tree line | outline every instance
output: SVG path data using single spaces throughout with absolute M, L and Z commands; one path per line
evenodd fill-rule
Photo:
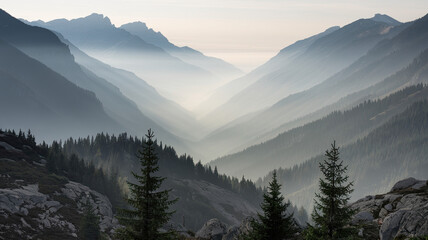
M 134 154 L 138 152 L 145 141 L 145 137 L 139 138 L 130 136 L 126 133 L 122 133 L 117 136 L 99 132 L 96 136 L 76 139 L 70 138 L 63 142 L 58 143 L 62 148 L 63 153 L 67 156 L 71 156 L 74 154 L 97 167 L 101 169 L 110 176 L 111 175 L 128 176 L 128 179 L 133 178 L 130 174 L 131 170 L 138 166 L 139 162 L 138 157 Z M 263 193 L 263 189 L 257 186 L 250 180 L 245 178 L 244 176 L 240 179 L 219 173 L 216 167 L 205 166 L 199 161 L 195 163 L 192 157 L 185 154 L 178 157 L 178 155 L 173 147 L 165 145 L 161 142 L 154 140 L 153 147 L 155 152 L 159 158 L 159 170 L 158 174 L 169 178 L 190 179 L 203 180 L 236 193 L 256 204 L 260 203 Z

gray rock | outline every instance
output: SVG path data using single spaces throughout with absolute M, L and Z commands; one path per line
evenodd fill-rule
M 1 141 L 0 142 L 0 146 L 7 150 L 8 151 L 22 152 L 21 150 L 17 149 L 14 147 L 5 142 Z
M 379 212 L 379 218 L 374 221 L 372 219 L 372 223 L 376 222 L 380 223 L 379 234 L 380 239 L 385 240 L 393 239 L 399 236 L 411 237 L 412 236 L 423 236 L 428 235 L 428 190 L 423 188 L 426 186 L 426 181 L 417 180 L 413 178 L 408 178 L 395 184 L 391 191 L 395 191 L 395 192 L 382 195 L 377 195 L 375 199 L 367 197 L 360 200 L 350 205 L 354 209 L 359 209 L 359 212 L 353 217 L 353 223 L 358 222 L 357 220 L 365 216 L 370 216 L 369 213 L 374 212 Z M 416 188 L 420 191 L 415 192 Z M 405 191 L 397 191 L 399 190 L 407 190 Z M 369 217 L 366 220 L 370 221 Z M 424 189 L 422 192 L 419 190 Z
M 389 203 L 383 207 L 385 208 L 383 209 L 386 209 L 388 211 L 392 211 L 392 205 L 393 204 Z
M 391 214 L 386 217 L 385 218 L 382 224 L 380 231 L 380 238 L 381 240 L 385 240 L 394 239 L 394 237 L 397 233 L 400 227 L 400 222 L 404 214 L 404 210 L 400 210 L 396 212 Z
M 358 236 L 361 237 L 365 236 L 364 235 L 364 228 L 360 228 L 358 232 Z
M 419 189 L 427 185 L 427 181 L 422 181 L 411 177 L 400 181 L 398 182 L 392 187 L 391 192 L 408 188 L 417 189 Z
M 69 235 L 73 236 L 77 231 L 76 227 L 66 218 L 69 216 L 59 214 L 58 210 L 65 206 L 72 211 L 83 212 L 84 203 L 88 200 L 100 218 L 100 228 L 102 232 L 111 233 L 118 225 L 117 220 L 113 218 L 112 206 L 107 197 L 83 185 L 74 182 L 66 183 L 61 191 L 51 195 L 40 193 L 37 184 L 29 185 L 14 189 L 0 189 L 0 216 L 4 216 L 9 217 L 13 215 L 21 218 L 20 224 L 13 223 L 9 224 L 0 224 L 0 233 L 12 229 L 16 232 L 20 231 L 23 235 L 22 239 L 33 239 L 35 233 L 39 234 L 47 229 L 55 229 Z M 52 200 L 58 196 L 62 197 L 58 199 L 70 198 L 78 204 L 75 205 L 71 204 L 62 205 L 60 201 Z M 29 209 L 34 209 L 38 212 L 37 216 L 28 217 Z M 76 208 L 75 206 L 81 206 Z
M 383 218 L 388 215 L 388 211 L 384 208 L 382 208 L 379 213 L 379 217 L 382 218 Z
M 352 223 L 355 224 L 359 223 L 360 222 L 370 222 L 374 220 L 373 214 L 371 212 L 363 211 L 364 212 L 360 212 L 353 216 Z
M 222 240 L 223 236 L 227 233 L 227 226 L 217 219 L 212 219 L 205 223 L 204 226 L 196 233 L 196 237 L 199 237 L 204 239 L 215 240 Z

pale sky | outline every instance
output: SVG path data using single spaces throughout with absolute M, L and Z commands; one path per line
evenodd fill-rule
M 428 13 L 428 0 L 277 0 L 159 0 L 31 0 L 0 0 L 0 7 L 15 17 L 30 20 L 42 20 L 47 21 L 59 18 L 71 19 L 86 16 L 95 12 L 109 17 L 113 24 L 119 26 L 127 22 L 140 21 L 145 22 L 150 27 L 161 32 L 173 43 L 179 46 L 189 46 L 201 51 L 207 55 L 218 57 L 230 62 L 245 71 L 253 69 L 275 55 L 279 50 L 296 41 L 323 31 L 329 27 L 337 25 L 342 26 L 361 18 L 370 18 L 376 13 L 383 13 L 403 22 L 409 21 L 422 17 Z

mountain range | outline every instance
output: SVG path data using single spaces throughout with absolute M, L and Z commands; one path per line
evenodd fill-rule
M 46 29 L 28 25 L 13 17 L 1 10 L 0 15 L 0 21 L 5 24 L 0 26 L 0 38 L 21 51 L 29 57 L 40 62 L 45 67 L 55 72 L 67 81 L 83 89 L 90 91 L 98 103 L 100 108 L 98 112 L 105 112 L 108 116 L 99 117 L 97 121 L 91 121 L 93 125 L 97 125 L 93 130 L 89 131 L 81 130 L 79 126 L 75 124 L 85 119 L 86 115 L 94 115 L 91 111 L 83 112 L 73 112 L 72 110 L 67 114 L 73 114 L 73 118 L 78 118 L 83 119 L 71 124 L 66 124 L 69 120 L 55 122 L 54 126 L 60 129 L 63 134 L 58 134 L 53 138 L 47 138 L 49 130 L 41 134 L 41 139 L 48 140 L 73 136 L 80 136 L 101 131 L 106 132 L 112 132 L 127 131 L 137 134 L 142 132 L 149 128 L 153 128 L 157 131 L 159 136 L 177 146 L 180 150 L 187 151 L 184 141 L 167 131 L 162 127 L 146 116 L 139 110 L 136 104 L 127 97 L 123 95 L 119 88 L 80 65 L 76 62 L 74 56 L 70 53 L 70 48 L 61 41 L 56 34 Z M 38 132 L 39 127 L 44 129 L 53 127 L 48 122 L 42 121 L 36 121 L 27 117 L 20 120 L 19 128 L 27 128 L 36 124 L 35 132 Z M 39 79 L 31 79 L 31 75 L 28 75 L 35 85 L 29 86 L 30 90 L 34 87 L 38 87 L 54 93 L 58 90 L 46 84 L 38 83 Z M 67 112 L 70 107 L 74 104 L 83 108 L 87 105 L 92 106 L 90 102 L 77 104 L 78 100 L 69 102 L 70 106 L 63 105 L 61 111 Z M 53 102 L 62 101 L 62 95 L 53 95 L 57 97 L 50 100 Z M 16 105 L 12 107 L 19 110 L 29 106 L 21 105 Z M 5 126 L 12 124 L 12 120 L 8 121 L 4 121 Z M 105 125 L 103 122 L 110 121 L 116 124 Z M 28 96 L 20 94 L 23 99 Z M 21 64 L 16 64 L 17 69 Z M 6 59 L 7 62 L 7 55 L 3 55 Z M 74 90 L 63 90 L 72 92 Z M 28 74 L 24 70 L 23 73 Z M 40 79 L 45 77 L 40 76 Z
M 227 102 L 216 109 L 205 117 L 213 121 L 223 123 L 237 118 L 244 115 L 270 106 L 287 96 L 310 88 L 322 82 L 357 60 L 381 40 L 390 38 L 396 35 L 402 28 L 398 26 L 378 21 L 374 19 L 360 19 L 341 28 L 333 27 L 324 32 L 293 44 L 281 50 L 277 55 L 262 66 L 251 73 L 236 81 L 245 82 L 249 84 L 237 93 L 232 96 Z
M 239 222 L 242 216 L 229 216 L 227 208 L 232 207 L 248 214 L 256 211 L 250 198 L 260 193 L 248 179 L 257 180 L 258 186 L 265 187 L 271 178 L 272 170 L 276 169 L 286 197 L 306 208 L 310 208 L 319 175 L 318 164 L 323 158 L 323 153 L 335 139 L 341 147 L 341 155 L 357 188 L 352 197 L 361 197 L 365 194 L 389 190 L 391 183 L 406 177 L 428 178 L 426 160 L 428 77 L 428 15 L 411 22 L 402 23 L 386 15 L 378 14 L 369 19 L 360 19 L 341 27 L 333 27 L 285 47 L 266 63 L 246 74 L 225 61 L 207 56 L 189 47 L 179 47 L 170 42 L 163 34 L 152 29 L 142 22 L 135 22 L 116 27 L 109 18 L 97 13 L 73 20 L 59 19 L 47 22 L 19 20 L 0 10 L 0 128 L 31 129 L 42 140 L 49 141 L 73 137 L 79 141 L 66 140 L 65 154 L 75 154 L 105 171 L 117 170 L 122 182 L 135 165 L 136 138 L 130 138 L 126 135 L 111 136 L 123 131 L 139 137 L 151 127 L 159 140 L 159 154 L 168 161 L 162 167 L 170 180 L 167 185 L 181 190 L 177 195 L 184 199 L 182 215 L 191 218 L 192 199 L 199 198 L 197 217 L 189 223 L 195 230 L 206 217 L 205 212 L 231 224 Z M 234 201 L 230 206 L 220 201 L 209 202 L 216 198 L 204 189 L 227 195 Z M 250 202 L 247 209 L 240 209 L 237 203 L 242 199 Z M 199 162 L 195 164 L 188 155 L 178 156 L 182 153 L 190 154 Z M 96 143 L 89 137 L 101 132 Z M 195 179 L 189 180 L 184 174 L 191 174 Z M 163 144 L 174 146 L 178 153 Z M 177 174 L 178 169 L 188 170 Z M 235 176 L 231 178 L 218 172 Z
M 136 23 L 124 25 L 120 28 L 114 27 L 109 18 L 99 14 L 92 14 L 86 17 L 70 20 L 62 19 L 54 20 L 49 22 L 35 21 L 28 24 L 46 28 L 60 33 L 69 41 L 89 55 L 98 59 L 112 66 L 131 71 L 152 85 L 163 95 L 187 107 L 192 107 L 195 101 L 195 92 L 199 92 L 198 98 L 203 98 L 214 89 L 226 81 L 240 74 L 240 70 L 221 60 L 207 57 L 191 48 L 179 48 L 172 44 L 162 35 L 144 28 L 145 25 Z M 157 45 L 153 44 L 154 39 L 163 39 Z M 179 56 L 184 56 L 183 60 L 169 53 L 169 51 Z M 195 62 L 207 69 L 189 63 Z M 127 29 L 133 32 L 128 32 Z
M 305 117 L 332 104 L 339 103 L 341 98 L 362 90 L 380 82 L 389 76 L 406 67 L 423 51 L 428 48 L 427 24 L 428 17 L 426 16 L 413 22 L 399 25 L 392 36 L 379 41 L 361 57 L 351 64 L 320 83 L 308 89 L 289 95 L 267 108 L 249 114 L 225 125 L 214 131 L 202 141 L 203 147 L 207 146 L 206 154 L 213 154 L 209 148 L 217 142 L 221 142 L 222 155 L 232 152 L 241 150 L 256 143 L 256 141 L 265 141 L 287 129 L 282 127 L 294 121 L 301 125 L 308 122 L 299 121 Z M 313 118 L 305 118 L 310 121 L 317 120 Z M 373 20 L 362 20 L 365 22 Z

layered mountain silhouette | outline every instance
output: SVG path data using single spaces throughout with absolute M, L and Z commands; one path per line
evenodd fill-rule
M 376 21 L 369 19 L 360 19 L 339 29 L 335 28 L 330 29 L 321 34 L 292 45 L 282 50 L 277 56 L 272 59 L 257 71 L 254 79 L 253 74 L 249 74 L 239 81 L 252 82 L 246 87 L 227 101 L 227 102 L 210 113 L 205 118 L 205 120 L 222 124 L 255 111 L 263 109 L 272 105 L 288 95 L 308 89 L 324 81 L 366 54 L 369 50 L 382 40 L 391 38 L 401 31 L 401 27 L 382 22 Z
M 266 164 L 271 168 L 290 168 L 318 155 L 329 147 L 329 141 L 335 140 L 344 146 L 364 137 L 377 127 L 382 125 L 396 115 L 404 111 L 414 103 L 428 98 L 428 90 L 421 85 L 406 88 L 391 95 L 381 100 L 368 100 L 351 109 L 344 111 L 335 111 L 324 117 L 312 122 L 285 132 L 272 139 L 257 145 L 251 146 L 243 151 L 220 158 L 209 164 L 212 166 L 217 166 L 220 171 L 236 176 L 244 176 L 256 179 L 263 173 L 267 173 Z M 428 65 L 428 60 L 416 70 L 414 67 L 411 74 L 408 70 L 406 79 L 409 85 L 413 82 L 412 78 L 420 73 L 425 76 L 428 72 L 426 68 Z M 428 78 L 421 78 L 419 82 L 428 84 Z M 397 76 L 404 74 L 400 73 Z
M 241 75 L 243 71 L 241 71 L 234 66 L 228 63 L 223 60 L 217 58 L 206 56 L 202 53 L 196 50 L 186 46 L 182 47 L 179 47 L 173 44 L 160 32 L 155 32 L 152 28 L 148 28 L 146 24 L 141 22 L 131 22 L 133 23 L 124 24 L 119 28 L 124 29 L 134 35 L 138 36 L 142 39 L 148 43 L 152 44 L 161 48 L 170 54 L 186 62 L 201 68 L 209 71 L 215 75 L 220 77 L 223 81 L 221 82 L 226 82 L 227 80 L 231 80 Z
M 105 130 L 115 131 L 119 130 L 120 125 L 107 115 L 101 103 L 92 92 L 83 89 L 75 85 L 59 74 L 53 71 L 45 65 L 27 55 L 4 41 L 0 41 L 0 108 L 1 114 L 0 121 L 0 125 L 4 127 L 27 129 L 31 128 L 33 132 L 40 133 L 41 139 L 50 140 L 60 137 L 75 136 L 90 134 Z
M 86 17 L 70 20 L 60 19 L 47 22 L 37 21 L 30 24 L 47 28 L 59 32 L 72 43 L 87 54 L 100 60 L 112 66 L 131 71 L 148 82 L 164 95 L 169 98 L 187 107 L 193 106 L 195 102 L 195 98 L 203 98 L 214 88 L 223 82 L 209 71 L 185 62 L 178 58 L 173 56 L 159 47 L 149 43 L 121 28 L 117 28 L 111 23 L 109 18 L 99 14 L 93 14 Z
M 149 128 L 153 128 L 157 133 L 160 139 L 164 139 L 171 144 L 177 144 L 178 147 L 183 146 L 180 150 L 186 150 L 182 141 L 146 116 L 139 110 L 136 104 L 122 94 L 118 88 L 104 79 L 96 75 L 92 72 L 76 63 L 68 47 L 52 32 L 43 28 L 28 25 L 14 18 L 2 10 L 0 13 L 0 38 L 23 52 L 29 56 L 39 61 L 52 70 L 62 75 L 62 77 L 80 87 L 95 93 L 96 97 L 102 102 L 104 110 L 108 114 L 109 118 L 114 120 L 120 128 L 102 128 L 102 131 L 114 132 L 121 131 L 128 131 L 135 134 L 139 134 L 145 131 Z M 64 128 L 71 132 L 75 130 L 64 125 Z M 68 111 L 65 105 L 63 111 Z M 56 91 L 55 87 L 50 91 Z M 56 125 L 62 126 L 60 122 Z M 46 124 L 46 129 L 50 126 Z M 42 139 L 45 135 L 41 134 Z M 26 121 L 32 121 L 27 118 Z M 26 68 L 21 69 L 26 70 Z
M 133 73 L 120 69 L 114 68 L 96 59 L 89 56 L 63 37 L 61 34 L 57 33 L 59 37 L 69 48 L 74 57 L 76 62 L 115 86 L 127 97 L 134 102 L 143 113 L 151 119 L 170 132 L 185 139 L 194 139 L 197 135 L 196 133 L 203 131 L 200 126 L 191 113 L 176 103 L 164 97 L 158 93 L 156 89 L 140 78 Z
M 203 117 L 225 103 L 231 98 L 242 90 L 249 86 L 265 75 L 266 73 L 278 71 L 285 65 L 290 63 L 294 59 L 306 51 L 311 44 L 318 39 L 331 33 L 339 29 L 339 27 L 332 27 L 321 33 L 316 35 L 299 41 L 281 50 L 279 54 L 264 64 L 244 76 L 229 82 L 216 90 L 213 95 L 203 102 L 195 109 L 198 114 Z M 213 125 L 218 127 L 218 123 Z
M 411 176 L 422 178 L 426 176 L 428 169 L 426 158 L 427 153 L 428 125 L 428 106 L 426 88 L 416 93 L 425 95 L 425 100 L 414 103 L 403 112 L 390 119 L 389 121 L 370 132 L 367 136 L 352 144 L 340 147 L 340 157 L 348 167 L 349 178 L 354 182 L 353 200 L 372 194 L 376 194 L 378 190 L 388 191 L 397 179 L 402 179 Z M 314 194 L 318 186 L 318 182 L 320 177 L 319 164 L 325 157 L 321 154 L 299 165 L 291 168 L 279 169 L 277 172 L 279 179 L 288 186 L 285 191 L 285 197 L 292 201 L 296 202 L 308 209 L 312 207 Z M 268 183 L 270 176 L 267 176 L 263 182 Z
M 252 137 L 254 142 L 257 138 L 265 137 L 268 132 L 272 138 L 281 131 L 278 129 L 287 130 L 283 126 L 293 121 L 296 123 L 302 118 L 334 103 L 343 104 L 338 102 L 341 98 L 369 87 L 380 82 L 389 76 L 409 65 L 421 52 L 428 48 L 427 23 L 428 16 L 426 16 L 414 22 L 400 25 L 396 31 L 399 32 L 391 38 L 382 40 L 378 43 L 363 56 L 353 63 L 339 72 L 330 77 L 321 83 L 301 92 L 293 94 L 281 100 L 270 107 L 242 118 L 220 129 L 207 138 L 207 146 L 213 143 L 208 143 L 222 138 L 223 146 L 232 150 L 234 142 L 246 142 L 250 144 Z M 243 132 L 239 137 L 230 133 Z M 250 145 L 241 144 L 242 148 Z M 306 120 L 314 120 L 314 118 L 309 118 Z

